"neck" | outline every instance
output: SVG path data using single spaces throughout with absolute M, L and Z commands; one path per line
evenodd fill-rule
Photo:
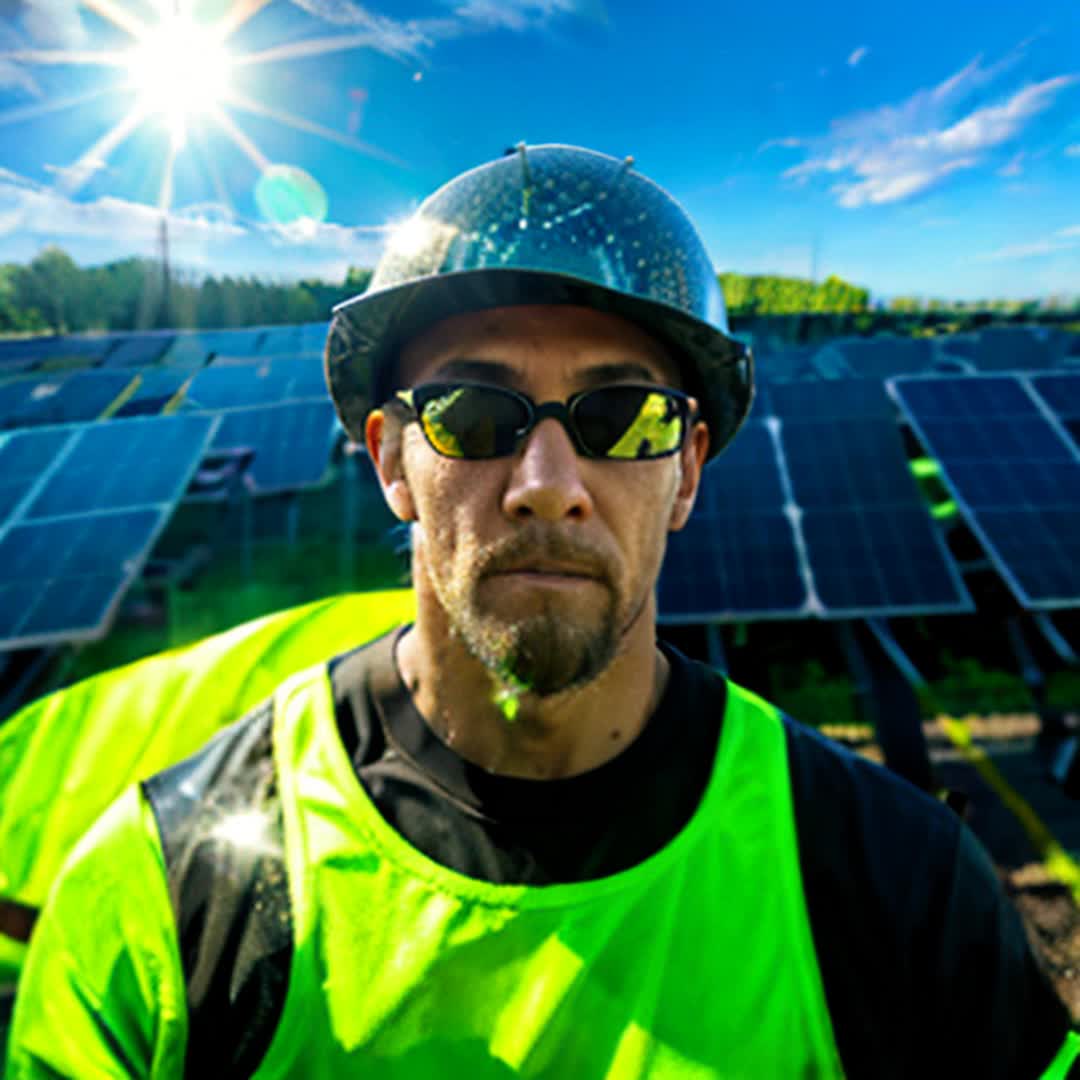
M 471 656 L 446 623 L 445 613 L 431 594 L 418 590 L 417 621 L 399 643 L 397 657 L 398 668 L 420 714 L 440 738 L 465 759 L 493 773 L 536 779 L 556 779 L 586 772 L 617 756 L 638 736 L 658 704 L 667 681 L 669 665 L 655 641 L 652 595 L 622 634 L 616 656 L 605 670 L 589 683 L 545 698 L 523 692 L 511 720 L 499 696 L 505 691 L 488 668 Z

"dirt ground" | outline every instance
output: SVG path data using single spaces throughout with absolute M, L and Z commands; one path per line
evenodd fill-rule
M 1045 970 L 1071 1013 L 1074 1024 L 1080 1025 L 1080 909 L 1067 887 L 1051 878 L 1040 863 L 1032 863 L 1014 870 L 1000 870 L 1004 886 L 1020 912 L 1037 956 L 1043 961 Z

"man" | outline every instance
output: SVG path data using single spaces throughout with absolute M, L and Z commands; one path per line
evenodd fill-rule
M 515 154 L 459 177 L 434 194 L 394 239 L 368 293 L 338 309 L 327 348 L 328 383 L 348 432 L 365 441 L 390 509 L 413 529 L 414 624 L 289 678 L 269 700 L 190 759 L 127 793 L 82 841 L 54 889 L 33 938 L 13 1021 L 12 1076 L 745 1077 L 1065 1076 L 1079 1046 L 978 843 L 953 814 L 899 779 L 839 749 L 655 638 L 655 586 L 667 535 L 689 519 L 705 463 L 731 440 L 750 407 L 751 361 L 728 334 L 713 267 L 683 211 L 627 163 L 572 147 L 519 147 Z

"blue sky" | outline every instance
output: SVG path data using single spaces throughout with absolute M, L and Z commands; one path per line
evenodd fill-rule
M 1080 296 L 1080 7 L 1074 0 L 803 4 L 664 3 L 642 0 L 178 0 L 188 27 L 233 28 L 224 41 L 227 95 L 216 110 L 190 113 L 181 139 L 148 75 L 139 83 L 127 59 L 175 11 L 176 0 L 0 0 L 0 261 L 26 260 L 47 244 L 60 244 L 84 265 L 154 251 L 161 218 L 167 212 L 174 262 L 192 272 L 251 273 L 279 280 L 311 275 L 339 278 L 347 265 L 372 265 L 389 227 L 406 217 L 426 193 L 461 170 L 490 159 L 518 141 L 575 143 L 634 160 L 691 211 L 718 269 L 821 277 L 833 273 L 868 287 L 880 299 L 900 294 L 958 298 Z M 185 59 L 173 24 L 169 58 L 150 61 L 151 73 L 175 65 L 181 100 L 192 109 L 215 83 L 206 42 L 197 60 Z M 266 192 L 288 195 L 286 208 L 269 220 Z

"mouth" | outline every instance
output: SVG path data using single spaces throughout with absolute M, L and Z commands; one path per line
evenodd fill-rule
M 489 576 L 512 583 L 531 585 L 561 587 L 579 587 L 588 583 L 599 584 L 599 576 L 593 569 L 570 563 L 540 561 L 526 563 L 497 570 Z

